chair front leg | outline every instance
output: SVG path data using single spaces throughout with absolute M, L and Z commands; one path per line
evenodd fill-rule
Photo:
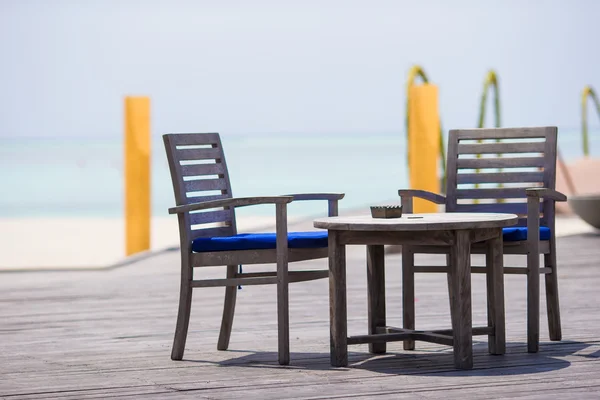
M 539 198 L 529 197 L 527 201 L 528 214 L 527 219 L 527 317 L 527 334 L 528 352 L 535 353 L 539 351 L 539 320 L 540 286 L 539 278 L 540 270 L 540 202 Z
M 285 203 L 276 204 L 276 247 L 277 269 L 277 300 L 278 322 L 278 359 L 280 365 L 288 365 L 290 361 L 289 338 L 289 299 L 288 286 L 289 282 L 288 271 L 288 249 L 287 216 L 287 208 Z
M 190 262 L 190 250 L 184 246 L 182 246 L 181 255 L 181 271 L 180 294 L 177 320 L 171 357 L 172 360 L 182 360 L 184 352 L 188 329 L 191 309 L 192 295 L 192 289 L 191 282 L 193 278 L 193 269 Z

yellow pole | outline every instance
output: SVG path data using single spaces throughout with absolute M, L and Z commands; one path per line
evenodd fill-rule
M 127 256 L 150 249 L 150 121 L 150 97 L 125 97 L 125 141 L 124 145 L 125 167 L 125 212 L 126 252 Z
M 438 86 L 428 84 L 410 86 L 408 96 L 408 136 L 409 166 L 410 188 L 419 189 L 439 193 L 439 184 L 438 169 L 440 153 L 440 122 L 438 110 Z M 420 199 L 414 199 L 413 212 L 417 213 L 436 212 L 438 208 L 436 204 Z
M 424 84 L 429 83 L 428 78 L 423 68 L 415 64 L 409 71 L 407 82 L 406 117 L 405 123 L 406 127 L 407 141 L 410 141 L 409 122 L 409 109 L 410 89 L 415 83 L 416 78 L 420 77 Z M 439 139 L 439 150 L 441 158 L 442 176 L 441 188 L 437 189 L 436 193 L 439 191 L 445 191 L 446 187 L 446 165 L 445 148 L 441 123 L 440 119 L 439 126 L 440 124 Z M 410 169 L 410 155 L 409 146 L 407 146 L 407 163 Z

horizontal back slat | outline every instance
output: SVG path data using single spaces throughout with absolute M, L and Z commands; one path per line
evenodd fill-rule
M 222 226 L 224 227 L 219 227 L 199 229 L 191 229 L 191 235 L 193 239 L 200 237 L 210 237 L 229 236 L 234 234 L 232 227 L 228 226 Z
M 450 132 L 456 132 L 458 140 L 466 140 L 473 139 L 477 140 L 482 139 L 519 139 L 526 138 L 530 139 L 537 138 L 545 138 L 547 128 L 496 128 L 492 129 L 484 128 L 477 128 L 475 129 L 468 129 L 454 130 Z
M 186 192 L 208 191 L 211 190 L 227 190 L 227 182 L 223 179 L 200 179 L 194 180 L 184 181 L 184 185 Z
M 188 196 L 186 204 L 197 203 L 208 201 L 219 200 L 220 200 L 232 197 L 231 196 L 227 194 L 222 194 L 218 195 L 198 196 L 192 195 Z
M 545 142 L 497 142 L 495 143 L 461 144 L 458 145 L 458 154 L 496 154 L 519 153 L 543 153 L 545 149 Z
M 169 138 L 173 146 L 188 146 L 211 145 L 220 145 L 220 138 L 218 133 L 212 133 L 192 134 L 182 133 L 180 134 L 169 134 Z
M 521 215 L 527 215 L 527 203 L 521 203 L 478 203 L 476 204 L 455 204 L 449 207 L 451 212 L 472 212 L 495 213 L 509 213 Z
M 513 158 L 483 158 L 461 159 L 456 160 L 458 169 L 475 169 L 498 168 L 519 168 L 544 167 L 544 157 L 515 157 Z
M 499 183 L 539 183 L 544 181 L 544 172 L 514 172 L 510 173 L 504 172 L 499 173 L 465 173 L 457 174 L 456 178 L 457 180 L 457 184 L 466 184 Z
M 525 187 L 519 188 L 512 188 L 508 187 L 504 188 L 460 189 L 456 190 L 456 198 L 459 199 L 515 199 L 522 198 L 526 197 Z
M 221 163 L 215 163 L 213 164 L 206 164 L 184 165 L 180 165 L 181 175 L 184 176 L 193 176 L 216 175 L 225 174 L 225 166 Z
M 177 152 L 179 160 L 219 160 L 221 156 L 221 149 L 214 147 L 209 148 L 185 148 L 177 149 Z
M 219 210 L 217 211 L 210 211 L 195 213 L 190 213 L 190 219 L 191 225 L 195 225 L 202 224 L 220 222 L 228 222 L 231 218 L 231 214 L 230 210 Z

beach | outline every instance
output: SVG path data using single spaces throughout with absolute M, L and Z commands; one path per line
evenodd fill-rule
M 125 241 L 124 222 L 122 218 L 67 218 L 61 217 L 47 218 L 9 218 L 0 220 L 0 270 L 68 269 L 72 268 L 83 269 L 91 269 L 114 266 L 127 260 L 125 256 Z M 151 250 L 132 256 L 133 259 L 169 249 L 179 247 L 179 235 L 176 215 L 167 217 L 153 217 L 151 223 Z M 274 225 L 274 218 L 265 216 L 250 216 L 238 218 L 238 230 L 264 231 Z
M 82 269 L 110 268 L 179 247 L 179 236 L 176 216 L 168 217 L 153 217 L 151 224 L 151 249 L 147 252 L 139 253 L 130 257 L 125 257 L 124 223 L 121 218 L 10 218 L 0 219 L 0 271 Z M 575 216 L 558 216 L 556 224 L 556 236 L 561 237 L 590 232 L 594 229 Z M 255 232 L 274 231 L 274 218 L 266 216 L 244 216 L 237 219 L 238 232 Z M 287 217 L 290 229 L 312 229 L 312 218 L 302 217 Z M 342 215 L 356 215 L 369 213 L 367 206 L 344 213 Z
M 122 141 L 116 137 L 97 139 L 48 138 L 41 141 L 23 138 L 4 138 L 0 143 L 0 167 L 9 172 L 2 175 L 3 194 L 0 198 L 0 270 L 62 269 L 69 268 L 85 269 L 104 268 L 126 262 L 124 247 Z M 405 159 L 405 138 L 399 133 L 383 133 L 375 135 L 358 134 L 288 135 L 266 134 L 222 134 L 234 197 L 241 197 L 316 192 L 337 192 L 347 194 L 340 202 L 340 215 L 368 212 L 369 205 L 398 203 L 397 190 L 410 187 Z M 144 257 L 179 245 L 177 218 L 166 213 L 174 203 L 171 181 L 160 137 L 154 137 L 152 147 L 152 207 L 151 250 L 135 257 Z M 598 164 L 581 163 L 578 137 L 573 129 L 559 130 L 559 145 L 565 161 L 572 166 L 571 176 L 579 194 L 597 191 L 597 180 L 591 178 Z M 274 206 L 265 205 L 237 209 L 238 231 L 274 230 Z M 303 227 L 311 227 L 313 218 L 326 215 L 326 202 L 322 201 L 292 202 L 288 208 L 289 224 L 304 220 Z M 557 234 L 561 236 L 592 229 L 569 213 L 567 203 L 558 203 L 556 208 L 567 214 L 557 222 Z M 571 195 L 560 165 L 557 169 L 557 189 Z M 592 132 L 594 140 L 600 139 L 600 129 Z

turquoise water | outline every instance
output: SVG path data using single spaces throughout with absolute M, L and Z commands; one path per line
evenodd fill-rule
M 324 191 L 343 192 L 347 194 L 340 204 L 341 210 L 352 209 L 396 198 L 397 189 L 409 187 L 405 155 L 406 151 L 405 135 L 401 133 L 381 134 L 307 134 L 221 134 L 232 183 L 233 193 L 236 197 Z M 85 217 L 118 217 L 123 215 L 123 148 L 121 138 L 103 139 L 64 138 L 44 139 L 0 138 L 0 184 L 3 192 L 0 198 L 0 217 L 55 217 L 60 216 Z M 174 205 L 171 183 L 162 140 L 159 135 L 152 142 L 152 213 L 156 216 L 167 216 L 167 208 Z M 578 129 L 559 129 L 559 147 L 564 159 L 568 161 L 581 156 L 581 139 Z M 289 214 L 293 216 L 315 215 L 326 211 L 326 202 L 300 202 L 290 205 Z M 259 206 L 240 209 L 238 215 L 274 215 L 274 206 Z M 590 139 L 593 153 L 600 140 L 600 130 L 593 130 Z

